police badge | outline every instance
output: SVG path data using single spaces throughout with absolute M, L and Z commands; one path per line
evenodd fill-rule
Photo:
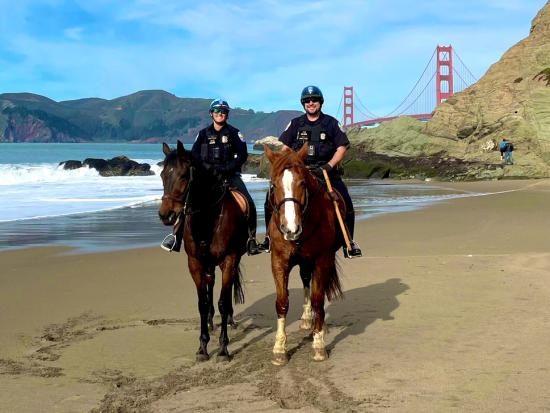
M 323 132 L 320 133 L 320 138 L 321 140 L 325 140 L 326 138 L 326 134 Z
M 221 138 L 221 142 L 225 144 L 228 143 L 228 136 L 224 135 Z

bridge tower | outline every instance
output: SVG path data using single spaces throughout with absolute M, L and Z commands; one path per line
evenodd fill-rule
M 344 128 L 352 126 L 354 122 L 354 107 L 353 96 L 354 98 L 353 86 L 348 87 L 344 86 L 344 94 L 343 98 L 344 100 L 343 117 L 344 115 L 343 124 Z
M 438 105 L 453 95 L 453 71 L 452 46 L 439 46 L 438 44 L 437 49 L 436 83 L 436 105 Z

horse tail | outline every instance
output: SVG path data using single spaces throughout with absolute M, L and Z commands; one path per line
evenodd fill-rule
M 237 304 L 244 304 L 245 300 L 244 298 L 243 281 L 241 269 L 239 264 L 235 272 L 235 276 L 233 278 L 233 285 L 234 289 L 233 293 L 234 297 L 234 303 Z
M 331 301 L 335 299 L 339 299 L 343 297 L 343 293 L 340 281 L 339 272 L 340 274 L 340 266 L 335 256 L 335 264 L 330 270 L 328 276 L 325 294 L 328 300 Z

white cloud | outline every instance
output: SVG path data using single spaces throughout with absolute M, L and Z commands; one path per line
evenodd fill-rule
M 63 32 L 65 36 L 69 39 L 79 41 L 82 39 L 82 34 L 85 28 L 81 27 L 71 27 L 66 29 Z
M 437 44 L 452 44 L 473 73 L 479 77 L 510 47 L 528 34 L 531 20 L 545 0 L 474 1 L 426 0 L 413 3 L 403 0 L 384 1 L 380 0 L 308 1 L 226 1 L 222 4 L 169 0 L 111 1 L 77 2 L 95 22 L 89 25 L 76 21 L 65 25 L 59 37 L 32 34 L 24 24 L 29 2 L 20 0 L 0 20 L 9 35 L 0 35 L 0 58 L 3 49 L 23 54 L 24 58 L 8 63 L 0 75 L 3 91 L 26 90 L 47 95 L 57 100 L 90 96 L 110 98 L 142 89 L 162 88 L 181 96 L 210 97 L 225 96 L 233 105 L 267 111 L 286 108 L 300 109 L 297 96 L 306 84 L 318 84 L 327 96 L 325 107 L 330 114 L 337 111 L 344 85 L 353 85 L 364 104 L 377 113 L 388 113 L 408 92 L 421 73 Z M 63 3 L 50 0 L 49 5 L 63 7 Z M 146 37 L 131 31 L 144 30 Z

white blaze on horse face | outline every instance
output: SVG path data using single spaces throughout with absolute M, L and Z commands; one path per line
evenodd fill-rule
M 284 205 L 285 205 L 285 217 L 288 230 L 292 233 L 297 233 L 297 227 L 295 205 L 294 201 L 286 201 Z M 290 170 L 286 169 L 284 171 L 282 179 L 285 198 L 294 198 L 292 190 L 292 186 L 294 177 Z

